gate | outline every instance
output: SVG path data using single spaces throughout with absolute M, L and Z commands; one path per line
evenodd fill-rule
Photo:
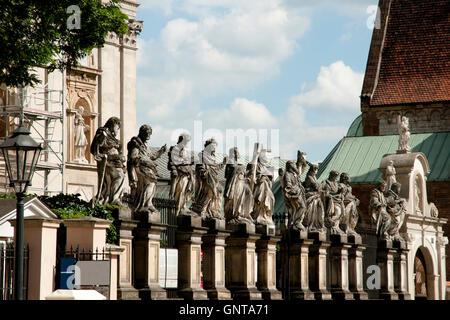
M 14 243 L 0 243 L 0 300 L 14 300 L 14 291 L 15 249 Z M 29 255 L 29 248 L 28 246 L 24 248 L 24 268 L 23 281 L 24 299 L 27 300 L 28 294 Z

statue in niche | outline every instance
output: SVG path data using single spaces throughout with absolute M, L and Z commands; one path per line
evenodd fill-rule
M 303 221 L 305 217 L 306 209 L 306 205 L 305 190 L 301 183 L 298 162 L 288 161 L 286 164 L 285 172 L 280 171 L 280 186 L 281 184 L 286 209 L 288 213 L 289 221 L 289 226 L 295 230 L 306 231 Z
M 391 187 L 396 181 L 396 176 L 395 178 L 396 172 L 394 165 L 394 163 L 391 159 L 388 163 L 388 164 L 385 171 L 385 176 L 384 178 L 387 184 L 387 188 L 389 191 Z
M 340 177 L 340 183 L 343 190 L 344 204 L 345 209 L 341 219 L 341 224 L 345 226 L 344 231 L 349 235 L 358 235 L 355 230 L 359 217 L 358 208 L 360 201 L 352 193 L 352 188 L 350 184 L 350 176 L 346 173 L 342 173 Z
M 387 207 L 387 203 L 384 194 L 386 190 L 386 182 L 382 179 L 378 184 L 376 188 L 371 191 L 369 208 L 369 212 L 371 216 L 373 224 L 376 226 L 376 231 L 379 238 L 386 240 L 390 240 L 389 230 L 391 222 L 391 218 L 386 209 Z
M 225 165 L 227 160 L 225 156 L 223 163 L 216 163 L 215 150 L 218 143 L 212 138 L 205 141 L 204 150 L 199 153 L 198 159 L 199 163 L 196 166 L 196 182 L 195 199 L 192 210 L 199 214 L 204 219 L 224 219 L 221 213 L 221 206 L 223 189 L 219 181 L 219 172 Z
M 179 136 L 177 144 L 175 146 L 171 146 L 169 152 L 168 170 L 170 171 L 171 180 L 170 197 L 176 201 L 176 215 L 190 215 L 197 216 L 197 214 L 189 209 L 188 205 L 191 200 L 195 185 L 194 160 L 195 160 L 193 155 L 187 148 L 187 147 L 192 138 L 186 133 L 184 133 Z
M 157 179 L 158 177 L 156 160 L 166 151 L 166 145 L 162 146 L 154 156 L 149 149 L 148 142 L 150 139 L 152 132 L 152 128 L 147 125 L 142 125 L 139 130 L 138 136 L 131 138 L 127 145 L 128 154 L 127 163 L 128 174 L 132 197 L 134 202 L 133 205 L 135 211 L 138 212 L 146 211 L 150 213 L 155 213 L 159 211 L 154 206 L 152 202 L 156 189 Z
M 398 143 L 398 153 L 405 153 L 410 152 L 410 148 L 408 144 L 410 139 L 409 122 L 408 118 L 404 116 L 399 115 L 397 121 L 399 138 Z
M 399 194 L 401 190 L 401 184 L 397 182 L 392 185 L 390 190 L 385 193 L 386 205 L 386 210 L 390 217 L 390 223 L 388 228 L 388 233 L 391 240 L 402 241 L 403 240 L 399 233 L 400 229 L 403 224 L 405 216 L 407 211 L 406 206 L 406 199 L 400 197 Z
M 345 211 L 344 206 L 343 188 L 338 182 L 339 172 L 332 170 L 329 175 L 328 179 L 323 182 L 322 186 L 324 202 L 325 216 L 325 225 L 330 229 L 330 234 L 345 235 L 345 232 L 342 231 L 339 226 L 341 218 Z
M 256 164 L 252 168 L 252 174 L 255 178 L 254 199 L 254 204 L 252 216 L 256 223 L 264 225 L 275 226 L 272 218 L 274 207 L 275 198 L 271 189 L 274 175 L 273 167 L 270 167 L 269 160 L 267 156 L 268 150 L 264 149 L 258 153 Z
M 84 118 L 83 117 L 84 109 L 81 105 L 75 112 L 74 123 L 74 162 L 87 164 L 88 162 L 85 156 L 86 149 L 88 145 L 88 141 L 85 133 L 90 130 L 89 126 L 85 124 Z
M 420 177 L 419 175 L 416 175 L 414 182 L 414 198 L 415 212 L 417 215 L 421 215 L 422 214 L 421 205 L 421 194 L 420 185 L 419 181 Z
M 254 203 L 253 196 L 253 190 L 254 182 L 252 179 L 251 172 L 248 171 L 243 164 L 239 164 L 238 161 L 240 156 L 237 147 L 229 149 L 229 157 L 225 169 L 225 176 L 226 182 L 224 192 L 224 212 L 227 223 L 234 224 L 239 224 L 243 223 L 248 224 L 253 224 L 253 219 L 251 215 Z
M 318 182 L 316 176 L 318 169 L 318 165 L 310 163 L 308 171 L 303 185 L 305 189 L 306 205 L 306 223 L 305 223 L 308 227 L 309 232 L 314 232 L 323 233 L 327 232 L 324 226 L 324 215 L 325 211 L 322 199 L 322 186 Z
M 121 199 L 125 182 L 126 168 L 126 159 L 121 152 L 122 148 L 118 136 L 120 128 L 120 120 L 116 117 L 110 117 L 103 127 L 98 128 L 92 142 L 90 151 L 97 163 L 98 183 L 98 190 L 97 195 L 93 198 L 93 203 L 122 205 Z

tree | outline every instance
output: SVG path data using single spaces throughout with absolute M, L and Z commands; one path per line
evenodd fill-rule
M 57 69 L 61 70 L 74 68 L 78 66 L 78 61 L 90 53 L 93 48 L 102 47 L 109 32 L 113 32 L 120 36 L 124 35 L 128 29 L 127 23 L 128 17 L 120 11 L 119 4 L 120 0 L 111 0 L 107 3 L 103 4 L 101 0 L 0 0 L 0 82 L 12 87 L 25 86 L 29 85 L 34 86 L 41 82 L 33 72 L 34 67 L 45 67 L 51 72 Z

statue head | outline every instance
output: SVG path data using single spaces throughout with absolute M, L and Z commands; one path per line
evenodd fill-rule
M 81 116 L 84 112 L 84 107 L 80 106 L 78 108 L 78 112 Z
M 398 195 L 400 193 L 401 189 L 401 184 L 398 182 L 396 182 L 391 185 L 391 190 Z
M 108 119 L 104 126 L 105 127 L 111 132 L 113 136 L 118 136 L 119 131 L 120 129 L 120 125 L 121 123 L 119 118 L 116 117 L 112 117 Z
M 337 181 L 337 179 L 339 176 L 339 172 L 335 170 L 332 170 L 329 174 L 329 180 L 333 181 Z
M 264 164 L 265 164 L 269 161 L 268 156 L 269 155 L 267 155 L 269 151 L 266 149 L 262 149 L 260 153 L 259 152 L 258 162 Z
M 229 149 L 229 162 L 232 163 L 236 163 L 240 157 L 240 155 L 237 147 L 234 147 Z
M 180 134 L 178 139 L 177 144 L 179 144 L 183 146 L 183 147 L 187 145 L 191 140 L 191 138 L 189 134 L 187 133 L 184 133 Z
M 217 144 L 216 140 L 213 138 L 209 138 L 211 139 L 206 140 L 204 145 L 205 149 L 205 150 L 209 151 L 210 154 L 213 155 L 215 154 L 215 152 Z
M 151 126 L 145 124 L 140 127 L 138 136 L 144 141 L 147 141 L 150 137 L 152 133 L 152 129 Z
M 349 174 L 344 172 L 340 176 L 340 183 L 349 184 L 351 180 Z
M 385 192 L 386 191 L 386 187 L 387 185 L 386 181 L 382 180 L 378 183 L 377 187 L 381 192 Z
M 318 165 L 313 163 L 311 163 L 308 171 L 307 175 L 310 175 L 315 176 L 317 174 L 318 170 Z
M 286 162 L 286 171 L 291 172 L 298 174 L 299 172 L 296 165 L 295 161 L 294 161 L 291 160 Z

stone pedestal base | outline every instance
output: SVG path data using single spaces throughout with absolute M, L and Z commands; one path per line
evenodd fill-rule
M 379 296 L 381 299 L 390 300 L 398 300 L 398 295 L 394 289 L 394 255 L 396 254 L 396 250 L 393 249 L 392 241 L 387 240 L 383 240 L 378 242 L 377 255 L 377 263 L 381 270 L 381 286 Z
M 368 300 L 368 293 L 364 291 L 363 283 L 364 279 L 363 260 L 363 253 L 366 247 L 362 245 L 362 241 L 360 236 L 349 236 L 348 239 L 351 246 L 348 250 L 349 270 L 349 290 L 353 293 L 354 299 L 359 300 Z
M 133 287 L 120 287 L 122 288 L 118 288 L 117 295 L 117 299 L 120 300 L 139 300 L 139 291 Z
M 166 292 L 159 284 L 159 266 L 160 244 L 160 233 L 165 230 L 166 226 L 160 224 L 159 214 L 154 216 L 146 214 L 140 214 L 135 217 L 140 219 L 137 227 L 134 231 L 134 245 L 135 255 L 134 259 L 135 271 L 135 286 L 139 291 L 139 297 L 144 300 L 162 300 L 167 298 Z
M 177 219 L 178 228 L 176 232 L 176 236 L 178 252 L 178 296 L 187 300 L 207 300 L 207 293 L 201 286 L 201 252 L 202 236 L 207 233 L 207 229 L 202 227 L 202 222 L 200 217 L 188 216 L 179 215 Z
M 407 254 L 408 250 L 405 242 L 401 241 L 394 241 L 393 246 L 397 252 L 394 256 L 394 287 L 395 291 L 398 295 L 398 300 L 411 300 L 411 296 L 407 289 L 407 285 L 408 281 L 407 276 Z
M 275 237 L 275 228 L 263 225 L 256 225 L 257 232 L 261 234 L 261 238 L 256 241 L 256 249 L 258 260 L 258 274 L 257 289 L 261 292 L 263 300 L 281 300 L 282 296 L 281 292 L 277 290 L 276 285 L 276 245 L 279 241 L 281 237 Z
M 284 284 L 287 286 L 285 299 L 298 300 L 314 300 L 314 295 L 309 286 L 309 248 L 313 241 L 308 239 L 308 234 L 304 231 L 297 231 L 290 229 L 286 237 L 284 237 L 281 247 L 281 252 L 284 270 L 283 271 Z
M 351 246 L 347 241 L 347 236 L 335 235 L 330 235 L 331 244 L 330 248 L 331 282 L 331 292 L 333 300 L 354 300 L 353 295 L 349 289 L 349 271 L 348 250 Z
M 330 242 L 326 241 L 326 234 L 320 233 L 311 233 L 307 236 L 313 240 L 313 242 L 310 246 L 309 251 L 309 286 L 314 295 L 316 300 L 331 300 L 332 298 L 331 294 L 328 289 L 327 282 L 327 250 L 330 245 Z
M 226 240 L 226 287 L 231 291 L 233 299 L 254 300 L 261 300 L 262 298 L 261 292 L 257 290 L 256 286 L 255 257 L 256 257 L 255 244 L 259 236 L 255 234 L 255 229 L 254 225 L 241 224 L 237 225 L 227 225 L 227 227 L 232 233 Z
M 231 300 L 231 293 L 225 286 L 225 239 L 230 235 L 225 229 L 225 220 L 210 220 L 208 221 L 203 221 L 202 225 L 208 229 L 207 234 L 203 235 L 202 239 L 203 261 L 204 270 L 203 273 L 203 288 L 207 291 L 207 295 L 210 300 Z

